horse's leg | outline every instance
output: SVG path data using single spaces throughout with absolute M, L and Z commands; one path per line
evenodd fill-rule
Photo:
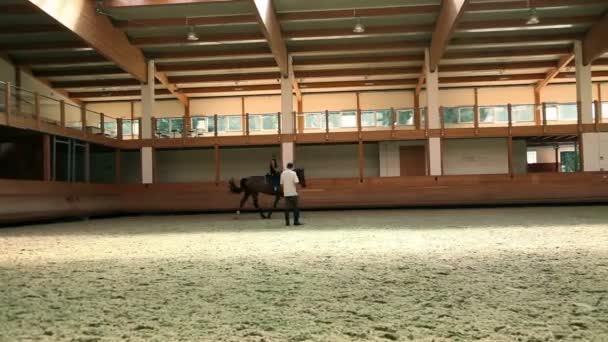
M 281 197 L 279 195 L 275 195 L 275 199 L 273 205 L 273 206 L 269 211 L 267 218 L 269 218 L 270 219 L 272 214 L 276 209 L 279 201 Z
M 263 210 L 259 207 L 258 198 L 258 193 L 253 193 L 252 196 L 253 203 L 255 208 L 259 211 L 261 218 L 266 219 L 266 217 L 264 214 Z
M 250 194 L 250 193 L 246 191 L 243 196 L 240 202 L 239 209 L 237 211 L 237 215 L 240 215 L 240 212 L 248 198 L 249 198 Z

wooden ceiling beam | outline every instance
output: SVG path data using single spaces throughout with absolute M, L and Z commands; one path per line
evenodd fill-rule
M 184 106 L 184 107 L 188 107 L 189 105 L 188 97 L 179 90 L 177 86 L 169 81 L 167 76 L 164 72 L 158 71 L 155 72 L 155 77 L 160 83 L 164 85 L 167 90 L 181 102 Z
M 132 44 L 139 47 L 152 46 L 172 45 L 189 46 L 218 45 L 231 42 L 254 43 L 265 42 L 265 38 L 262 33 L 254 32 L 249 33 L 241 33 L 227 34 L 207 35 L 199 34 L 199 40 L 195 41 L 188 41 L 186 35 L 172 36 L 135 37 L 131 39 Z
M 67 57 L 52 57 L 36 56 L 26 55 L 28 56 L 23 56 L 16 59 L 16 63 L 19 65 L 67 65 L 76 64 L 99 63 L 108 62 L 107 59 L 102 56 L 96 56 L 92 55 L 82 56 L 75 55 Z
M 271 56 L 270 48 L 265 47 L 256 47 L 252 48 L 240 49 L 218 50 L 185 51 L 165 52 L 155 52 L 146 54 L 149 58 L 157 60 L 162 59 L 199 58 L 247 58 L 253 56 Z
M 220 3 L 241 2 L 245 0 L 104 0 L 104 7 L 109 8 L 139 7 L 150 6 L 157 6 L 180 5 L 205 4 Z
M 455 31 L 469 1 L 470 0 L 442 0 L 441 10 L 437 19 L 430 46 L 430 51 L 429 66 L 430 72 L 435 72 L 451 38 Z
M 110 87 L 117 87 L 136 86 L 140 86 L 141 82 L 133 78 L 127 78 L 123 79 L 110 79 L 88 80 L 66 81 L 57 81 L 51 82 L 52 88 L 87 88 Z
M 357 9 L 356 13 L 358 17 L 373 17 L 396 16 L 419 15 L 432 15 L 439 12 L 439 5 L 413 5 L 411 6 L 398 6 L 371 8 L 365 8 Z M 354 14 L 352 9 L 339 9 L 335 10 L 301 11 L 277 13 L 280 21 L 304 21 L 319 20 L 342 19 L 352 19 Z
M 422 54 L 394 54 L 396 55 L 380 56 L 374 56 L 348 57 L 313 58 L 299 59 L 295 59 L 294 63 L 297 68 L 297 66 L 312 65 L 321 65 L 344 64 L 371 63 L 396 62 L 420 62 L 424 59 Z
M 83 42 L 79 41 L 56 41 L 54 42 L 47 42 L 25 43 L 3 43 L 0 47 L 0 51 L 8 52 L 19 51 L 37 51 L 44 50 L 42 51 L 55 50 L 72 50 L 89 51 L 93 49 Z
M 285 31 L 283 34 L 286 39 L 301 39 L 343 37 L 353 37 L 357 38 L 388 34 L 407 34 L 409 35 L 419 33 L 432 33 L 434 26 L 430 24 L 416 24 L 414 25 L 402 25 L 380 26 L 367 26 L 364 33 L 353 33 L 352 27 L 324 29 L 317 29 L 297 30 Z
M 71 31 L 106 58 L 114 63 L 141 82 L 147 82 L 147 62 L 141 50 L 131 44 L 127 36 L 121 31 L 114 27 L 110 19 L 104 15 L 99 15 L 96 2 L 87 0 L 57 0 L 53 1 L 39 0 L 27 0 L 63 26 Z M 161 72 L 155 75 L 168 89 L 172 93 L 187 107 L 187 102 L 182 94 L 175 93 L 175 86 L 170 84 L 166 83 L 166 76 Z M 79 10 L 65 11 L 66 8 Z
M 286 79 L 289 75 L 289 63 L 287 51 L 283 37 L 280 23 L 277 17 L 275 9 L 272 0 L 251 0 L 256 10 L 255 13 L 257 17 L 260 28 L 268 43 L 281 73 Z
M 572 49 L 559 47 L 557 48 L 525 49 L 516 49 L 492 51 L 449 51 L 444 55 L 444 59 L 467 59 L 488 58 L 521 57 L 535 56 L 552 55 L 562 55 L 570 53 Z
M 414 74 L 418 72 L 419 68 L 417 67 L 394 67 L 390 68 L 354 68 L 346 69 L 324 70 L 304 70 L 295 72 L 296 78 L 315 78 L 338 77 L 361 76 L 395 75 L 402 74 Z
M 279 72 L 265 72 L 261 73 L 255 73 L 233 74 L 207 75 L 179 76 L 175 76 L 169 77 L 169 81 L 176 84 L 193 83 L 222 82 L 235 82 L 244 81 L 267 80 L 275 80 L 280 79 L 281 76 Z
M 369 51 L 377 51 L 382 50 L 387 51 L 417 49 L 422 49 L 428 46 L 428 42 L 421 40 L 419 41 L 405 41 L 382 43 L 362 43 L 340 44 L 327 44 L 296 46 L 289 48 L 291 54 L 316 54 L 329 53 Z
M 506 36 L 473 37 L 461 38 L 453 38 L 449 46 L 474 45 L 488 45 L 509 44 L 532 43 L 540 43 L 544 44 L 549 43 L 569 43 L 581 37 L 577 34 L 559 34 L 557 35 L 544 35 Z
M 121 74 L 128 75 L 125 71 L 120 68 L 112 66 L 113 67 L 94 67 L 64 68 L 33 70 L 34 75 L 37 77 L 52 77 L 75 76 L 84 76 L 107 75 L 116 75 Z
M 71 31 L 109 60 L 113 62 L 142 82 L 146 82 L 146 75 L 147 71 L 145 58 L 140 50 L 131 45 L 126 35 L 118 29 L 114 28 L 109 18 L 105 16 L 97 14 L 95 1 L 86 0 L 58 0 L 54 1 L 38 0 L 27 0 L 32 4 L 36 6 L 59 23 Z M 71 10 L 67 11 L 66 8 Z
M 526 19 L 514 20 L 507 20 L 472 21 L 461 22 L 456 31 L 461 32 L 466 31 L 483 30 L 485 31 L 495 29 L 499 30 L 511 28 L 528 28 L 532 26 L 526 24 Z M 550 28 L 550 26 L 575 25 L 592 23 L 598 20 L 599 16 L 569 16 L 567 17 L 543 18 L 540 24 L 536 25 L 537 27 Z
M 263 60 L 259 61 L 243 62 L 235 61 L 220 63 L 189 63 L 167 64 L 157 64 L 157 70 L 165 72 L 170 71 L 207 71 L 231 69 L 267 68 L 276 68 L 276 63 L 271 60 Z
M 137 29 L 159 27 L 186 26 L 186 21 L 188 25 L 197 26 L 215 26 L 237 24 L 257 24 L 257 17 L 253 14 L 243 14 L 239 15 L 206 16 L 201 17 L 184 18 L 168 18 L 148 19 L 126 20 L 119 20 L 114 23 L 115 27 L 122 29 Z
M 608 31 L 608 13 L 605 13 L 602 19 L 596 22 L 585 35 L 583 42 L 583 61 L 584 65 L 588 65 L 608 51 L 608 39 L 606 39 L 606 34 Z
M 539 81 L 535 87 L 536 91 L 540 91 L 542 89 L 547 85 L 565 68 L 573 61 L 575 56 L 574 53 L 570 53 L 561 57 L 556 66 L 550 69 L 547 73 L 545 78 Z
M 301 84 L 301 88 L 305 89 L 320 88 L 337 88 L 358 87 L 381 86 L 392 86 L 411 85 L 415 85 L 418 80 L 414 78 L 409 79 L 401 79 L 379 80 L 350 81 L 319 82 L 309 82 Z
M 578 6 L 599 5 L 605 4 L 605 0 L 530 0 L 529 5 L 527 0 L 518 0 L 520 1 L 482 2 L 477 2 L 471 3 L 466 12 L 498 11 L 528 9 L 528 6 L 538 8 L 565 8 Z

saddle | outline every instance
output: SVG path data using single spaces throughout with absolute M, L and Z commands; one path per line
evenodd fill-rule
M 278 191 L 279 190 L 280 182 L 280 174 L 272 174 L 268 173 L 267 175 L 266 173 L 265 179 L 266 183 L 271 185 L 272 186 L 274 191 Z

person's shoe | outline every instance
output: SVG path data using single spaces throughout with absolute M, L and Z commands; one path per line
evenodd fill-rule
M 304 224 L 299 222 L 298 223 L 294 223 L 294 226 L 300 226 Z
M 289 226 L 290 226 L 290 223 L 288 222 L 284 225 Z

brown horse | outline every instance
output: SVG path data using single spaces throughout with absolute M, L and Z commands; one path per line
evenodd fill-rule
M 270 219 L 273 211 L 276 208 L 279 201 L 284 196 L 280 186 L 276 191 L 274 186 L 269 182 L 267 180 L 265 176 L 253 176 L 240 179 L 240 187 L 235 183 L 234 179 L 229 179 L 229 188 L 231 192 L 237 194 L 244 193 L 239 206 L 238 215 L 249 197 L 251 197 L 255 208 L 259 210 L 260 216 L 264 219 Z M 264 213 L 263 209 L 259 207 L 258 200 L 258 196 L 260 193 L 270 195 L 275 197 L 274 203 L 272 209 L 270 209 L 267 216 Z M 302 187 L 306 187 L 306 182 L 304 169 L 294 169 Z

